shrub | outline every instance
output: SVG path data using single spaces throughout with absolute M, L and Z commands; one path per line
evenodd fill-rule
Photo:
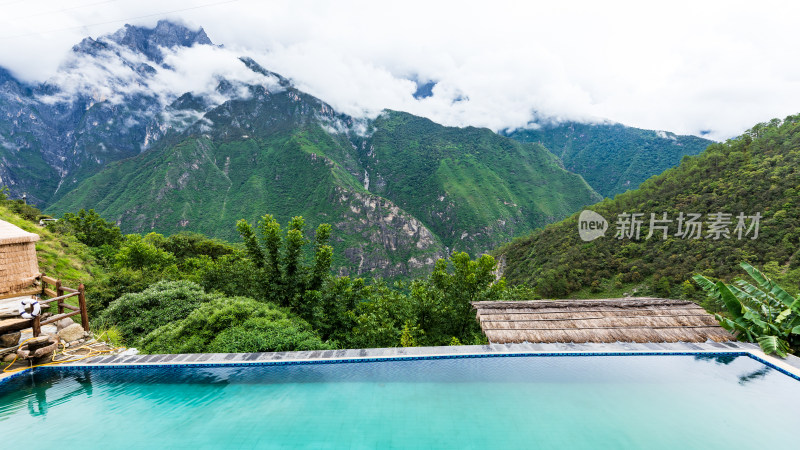
M 153 245 L 146 241 L 139 235 L 127 235 L 124 242 L 116 255 L 116 260 L 118 267 L 124 267 L 142 270 L 146 269 L 153 270 L 160 270 L 174 263 L 175 259 L 174 255 Z
M 125 343 L 129 345 L 138 346 L 142 344 L 141 338 L 156 329 L 170 323 L 182 320 L 202 304 L 210 301 L 216 297 L 205 293 L 201 287 L 194 283 L 183 281 L 161 281 L 138 293 L 129 293 L 110 303 L 108 307 L 99 318 L 99 322 L 104 326 L 109 327 L 114 326 L 119 330 Z
M 196 309 L 184 319 L 167 324 L 153 331 L 144 338 L 144 351 L 151 353 L 191 353 L 221 351 L 234 352 L 273 351 L 319 349 L 329 349 L 329 345 L 322 342 L 305 321 L 280 309 L 275 305 L 256 301 L 246 297 L 217 297 Z
M 118 299 L 125 294 L 132 293 L 141 292 L 156 281 L 153 277 L 140 271 L 124 268 L 119 268 L 107 274 L 102 274 L 96 278 L 91 280 L 86 283 L 86 290 L 87 308 L 89 316 L 99 322 L 102 316 L 102 312 L 107 308 L 110 303 Z
M 190 232 L 181 232 L 166 237 L 157 233 L 150 233 L 144 237 L 145 241 L 174 255 L 178 260 L 182 261 L 189 258 L 205 256 L 216 259 L 222 256 L 234 253 L 235 247 L 230 244 L 221 241 L 217 239 L 209 238 L 202 234 Z
M 286 318 L 274 318 L 258 317 L 249 319 L 240 325 L 225 330 L 218 334 L 208 346 L 207 351 L 219 353 L 261 352 L 276 351 L 294 351 L 324 349 L 329 349 L 333 347 L 321 342 L 319 336 L 305 323 L 287 316 Z

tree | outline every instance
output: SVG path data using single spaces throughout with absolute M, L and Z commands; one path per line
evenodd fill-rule
M 141 270 L 161 271 L 175 262 L 174 255 L 147 242 L 139 235 L 126 235 L 124 242 L 116 254 L 117 266 Z
M 58 231 L 68 232 L 74 235 L 81 242 L 90 247 L 100 247 L 104 245 L 109 245 L 113 247 L 119 247 L 123 240 L 123 236 L 119 227 L 112 223 L 105 220 L 91 208 L 89 211 L 82 209 L 77 214 L 69 213 L 65 213 L 62 218 L 57 224 L 52 226 Z
M 486 254 L 473 261 L 466 252 L 452 254 L 449 261 L 439 259 L 426 283 L 415 286 L 412 290 L 412 296 L 422 300 L 419 312 L 427 315 L 426 321 L 436 322 L 436 328 L 426 327 L 421 321 L 420 324 L 427 335 L 437 339 L 437 344 L 446 345 L 454 336 L 462 341 L 472 341 L 475 335 L 479 335 L 480 331 L 471 302 L 497 299 L 505 292 L 505 279 L 496 280 L 495 272 L 497 264 L 494 258 Z
M 333 250 L 328 244 L 331 228 L 329 224 L 322 224 L 316 229 L 313 258 L 305 258 L 303 249 L 309 242 L 302 233 L 305 223 L 303 218 L 299 216 L 291 218 L 285 237 L 281 235 L 281 227 L 272 215 L 264 215 L 255 228 L 243 219 L 237 222 L 237 229 L 242 237 L 248 255 L 252 260 L 263 278 L 265 298 L 282 306 L 290 307 L 303 318 L 311 322 L 315 322 L 315 316 L 321 313 L 319 306 L 320 295 L 311 293 L 319 291 L 330 276 Z M 314 262 L 310 265 L 305 262 L 310 259 Z

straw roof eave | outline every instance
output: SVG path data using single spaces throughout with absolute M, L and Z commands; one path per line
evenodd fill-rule
M 565 300 L 474 302 L 473 306 L 477 311 L 477 318 L 490 343 L 532 342 L 537 343 L 573 342 L 578 343 L 595 342 L 600 343 L 621 342 L 705 342 L 709 340 L 719 342 L 734 340 L 732 335 L 720 327 L 714 318 L 699 306 L 689 301 L 653 298 L 627 298 L 623 299 L 588 300 Z

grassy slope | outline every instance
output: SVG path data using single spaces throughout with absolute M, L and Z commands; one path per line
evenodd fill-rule
M 699 154 L 713 141 L 693 136 L 678 136 L 670 133 L 659 136 L 655 131 L 628 127 L 618 124 L 583 124 L 571 122 L 553 126 L 546 126 L 537 130 L 519 130 L 509 134 L 511 138 L 524 142 L 539 142 L 561 158 L 566 168 L 583 176 L 589 184 L 605 197 L 612 197 L 617 194 L 637 187 L 646 179 L 678 164 L 683 156 Z
M 507 260 L 506 275 L 512 283 L 528 283 L 541 286 L 545 296 L 584 295 L 595 285 L 594 292 L 626 290 L 635 285 L 663 285 L 663 294 L 680 295 L 685 281 L 695 272 L 726 279 L 740 274 L 738 262 L 748 261 L 760 266 L 769 266 L 795 290 L 800 282 L 800 229 L 797 225 L 800 218 L 800 116 L 792 116 L 783 123 L 779 121 L 759 125 L 740 138 L 711 146 L 701 155 L 685 158 L 680 165 L 646 181 L 640 188 L 603 201 L 590 208 L 609 220 L 610 226 L 607 236 L 588 243 L 580 241 L 577 226 L 577 214 L 524 238 L 517 240 L 498 250 Z M 665 213 L 674 220 L 680 211 L 706 214 L 720 212 L 753 214 L 759 211 L 762 215 L 759 239 L 692 240 L 674 237 L 636 241 L 614 239 L 616 215 L 624 212 Z M 642 237 L 646 236 L 649 227 L 646 222 L 642 228 Z M 672 223 L 672 234 L 678 226 Z
M 58 235 L 47 230 L 16 215 L 0 204 L 0 219 L 16 225 L 26 231 L 38 234 L 40 238 L 36 245 L 40 271 L 52 276 L 63 280 L 67 286 L 76 287 L 81 282 L 86 282 L 94 278 L 101 270 L 95 261 L 88 247 L 78 241 L 72 236 Z

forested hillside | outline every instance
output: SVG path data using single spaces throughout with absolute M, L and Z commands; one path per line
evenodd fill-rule
M 238 219 L 254 220 L 269 211 L 283 224 L 296 215 L 305 216 L 312 227 L 328 221 L 335 227 L 336 265 L 341 272 L 389 277 L 427 274 L 436 259 L 456 250 L 480 254 L 516 236 L 558 219 L 600 198 L 581 177 L 564 170 L 553 155 L 540 145 L 519 143 L 485 129 L 445 127 L 410 114 L 388 111 L 370 124 L 366 136 L 348 130 L 353 119 L 338 114 L 320 100 L 289 87 L 276 93 L 251 85 L 251 97 L 229 101 L 205 114 L 205 119 L 181 133 L 169 134 L 150 150 L 134 158 L 111 164 L 47 209 L 55 215 L 88 207 L 119 224 L 126 233 L 194 231 L 229 240 L 236 238 L 232 227 Z
M 578 213 L 503 247 L 496 252 L 506 259 L 505 275 L 511 283 L 528 283 L 537 287 L 538 292 L 545 297 L 563 297 L 577 295 L 621 294 L 636 289 L 664 296 L 694 297 L 696 288 L 687 280 L 695 273 L 726 279 L 739 274 L 738 264 L 744 260 L 764 269 L 770 275 L 796 292 L 800 280 L 800 169 L 800 115 L 757 125 L 738 138 L 712 145 L 700 155 L 683 159 L 680 165 L 646 181 L 641 187 L 589 207 L 609 222 L 605 236 L 586 242 L 579 237 Z M 696 230 L 688 225 L 691 213 L 701 225 L 699 238 Z M 638 240 L 629 225 L 635 220 L 642 221 Z M 651 213 L 664 222 L 654 222 L 653 233 L 649 238 Z M 625 232 L 622 239 L 614 237 L 620 228 Z M 666 239 L 660 226 L 668 226 Z M 739 214 L 743 215 L 743 229 L 739 225 Z M 756 238 L 755 215 L 759 215 Z M 720 234 L 725 229 L 729 235 Z
M 565 122 L 558 124 L 545 124 L 537 129 L 521 129 L 507 134 L 511 138 L 525 142 L 539 142 L 562 159 L 565 168 L 583 176 L 592 187 L 605 197 L 613 197 L 617 194 L 637 187 L 646 179 L 678 164 L 684 155 L 696 155 L 705 149 L 712 141 L 694 136 L 680 136 L 670 132 L 639 129 L 618 124 Z

